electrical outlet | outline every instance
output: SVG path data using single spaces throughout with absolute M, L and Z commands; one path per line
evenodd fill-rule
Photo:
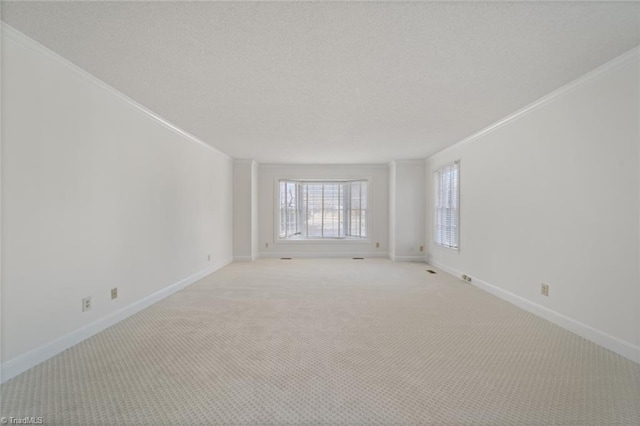
M 549 285 L 542 283 L 541 286 L 541 294 L 544 296 L 548 297 L 549 295 Z
M 208 254 L 208 261 L 211 261 L 211 256 L 212 255 Z
M 265 248 L 269 248 L 269 243 L 267 243 L 269 242 L 265 243 Z
M 87 297 L 82 299 L 82 312 L 85 312 L 91 310 L 91 297 Z
M 112 300 L 117 298 L 118 296 L 118 288 L 116 287 L 111 289 L 111 298 Z
M 424 247 L 422 244 L 419 248 L 419 251 L 422 252 L 424 251 Z
M 467 282 L 472 282 L 472 278 L 469 276 L 465 274 L 464 273 L 461 277 L 461 279 Z
M 380 243 L 378 242 L 376 242 L 376 248 L 379 248 L 380 247 Z

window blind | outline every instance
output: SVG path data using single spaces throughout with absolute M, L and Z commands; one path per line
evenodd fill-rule
M 279 213 L 280 222 L 279 229 L 279 238 L 284 239 L 360 238 L 367 238 L 367 214 L 368 182 L 364 180 L 320 182 L 311 181 L 280 180 L 279 185 L 280 192 Z
M 438 245 L 455 249 L 459 249 L 459 161 L 446 165 L 434 172 L 435 194 L 434 242 Z

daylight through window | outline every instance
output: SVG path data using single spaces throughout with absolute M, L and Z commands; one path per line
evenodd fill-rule
M 434 174 L 435 190 L 434 189 L 435 201 L 434 242 L 438 245 L 450 248 L 459 249 L 459 160 L 437 170 Z
M 279 180 L 279 216 L 280 220 L 279 235 L 280 239 L 363 239 L 367 237 L 368 201 L 368 182 L 364 180 L 340 181 L 311 181 Z

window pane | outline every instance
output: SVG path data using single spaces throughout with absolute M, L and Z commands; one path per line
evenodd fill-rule
M 434 231 L 434 242 L 439 245 L 452 248 L 458 248 L 459 244 L 459 165 L 456 161 L 455 163 L 442 167 L 434 173 L 435 192 Z
M 349 215 L 350 217 L 350 236 L 360 236 L 361 221 L 360 210 L 360 189 L 361 187 L 360 182 L 353 182 L 350 184 L 351 190 Z
M 342 237 L 341 230 L 343 227 L 341 223 L 342 210 L 341 193 L 342 184 L 324 184 L 324 207 L 323 212 L 324 216 L 323 225 L 324 223 L 323 233 L 323 237 L 334 238 Z
M 292 182 L 285 182 L 285 189 L 284 199 L 285 207 L 285 236 L 288 237 L 293 236 L 298 234 L 298 211 L 297 204 L 298 206 L 297 191 L 297 184 Z
M 282 181 L 280 183 L 280 217 L 279 236 L 282 238 L 286 237 L 286 207 L 285 209 L 286 203 L 286 183 Z
M 360 200 L 360 223 L 359 236 L 366 237 L 367 233 L 366 234 L 367 226 L 367 217 L 368 195 L 368 190 L 366 182 L 361 182 L 361 186 L 360 191 L 361 195 Z
M 299 238 L 329 238 L 366 237 L 367 195 L 367 181 L 314 182 L 280 181 L 280 217 L 279 232 L 280 238 L 294 239 Z
M 323 208 L 322 204 L 323 194 L 323 188 L 321 184 L 306 184 L 308 194 L 308 212 L 307 216 L 308 226 L 307 225 L 308 230 L 307 237 L 322 238 L 322 212 Z

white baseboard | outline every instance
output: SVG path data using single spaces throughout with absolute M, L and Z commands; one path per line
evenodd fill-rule
M 176 292 L 190 285 L 232 262 L 231 257 L 175 283 L 93 322 L 86 326 L 73 331 L 53 341 L 43 345 L 15 358 L 7 361 L 0 366 L 0 383 L 7 381 L 88 338 L 167 297 Z
M 396 256 L 391 260 L 398 262 L 425 262 L 425 256 Z
M 630 360 L 640 364 L 640 347 L 610 335 L 562 314 L 517 295 L 500 288 L 494 285 L 472 276 L 472 283 L 471 284 L 540 317 L 618 354 Z M 429 258 L 428 263 L 456 277 L 461 278 L 462 272 L 433 260 Z
M 460 278 L 463 273 L 446 265 L 442 264 L 441 263 L 434 260 L 430 257 L 427 257 L 427 263 L 452 275 L 458 278 Z
M 264 258 L 280 258 L 284 257 L 299 258 L 350 258 L 354 257 L 375 258 L 388 258 L 388 252 L 299 252 L 293 251 L 291 252 L 261 252 L 259 257 Z

